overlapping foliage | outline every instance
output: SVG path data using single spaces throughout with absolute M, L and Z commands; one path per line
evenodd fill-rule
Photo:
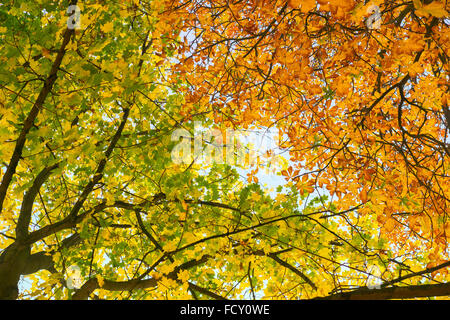
M 448 251 L 449 157 L 448 15 L 444 1 L 304 1 L 168 1 L 41 1 L 8 1 L 0 6 L 0 149 L 1 167 L 0 202 L 0 298 L 113 299 L 213 299 L 262 298 L 273 299 L 342 298 L 406 298 L 450 295 L 447 269 L 450 264 Z M 233 166 L 217 163 L 205 168 L 199 161 L 180 166 L 171 159 L 172 131 L 182 128 L 193 133 L 195 121 L 220 128 L 278 127 L 283 136 L 281 147 L 289 152 L 289 165 L 278 173 L 286 178 L 286 184 L 272 193 L 251 176 L 245 182 Z M 81 11 L 80 29 L 67 29 L 67 6 L 77 4 Z M 374 29 L 366 22 L 372 5 L 380 9 L 381 23 Z M 79 287 L 68 286 L 69 269 L 77 267 Z

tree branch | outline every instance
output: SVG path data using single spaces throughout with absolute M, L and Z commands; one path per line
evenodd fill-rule
M 386 287 L 391 285 L 395 283 L 397 283 L 412 277 L 419 276 L 425 274 L 431 273 L 443 268 L 449 267 L 450 265 L 450 261 L 446 262 L 434 267 L 425 269 L 421 271 L 409 274 L 390 281 L 384 282 L 386 283 L 381 284 L 381 287 Z
M 315 284 L 304 274 L 299 270 L 293 266 L 281 259 L 276 255 L 272 253 L 268 253 L 270 254 L 266 255 L 275 261 L 282 266 L 290 270 L 299 276 L 315 290 L 317 290 L 317 288 Z
M 54 263 L 52 255 L 63 248 L 68 248 L 76 245 L 82 242 L 82 239 L 78 233 L 76 233 L 63 240 L 60 247 L 56 250 L 49 252 L 42 251 L 29 256 L 26 264 L 22 274 L 26 275 L 28 274 L 32 274 L 40 270 L 45 269 L 52 273 L 56 273 L 58 271 L 54 267 Z
M 156 287 L 159 279 L 153 278 L 141 280 L 135 279 L 124 281 L 116 281 L 104 280 L 103 286 L 101 288 L 105 290 L 114 291 L 128 291 L 136 289 L 143 289 Z M 91 278 L 79 289 L 74 294 L 72 297 L 73 300 L 83 300 L 88 299 L 90 294 L 96 289 L 100 288 L 97 278 Z M 182 270 L 186 270 L 204 263 L 211 257 L 207 255 L 198 260 L 194 259 L 186 262 L 177 267 L 165 277 L 170 279 L 177 280 L 178 273 Z M 191 288 L 205 294 L 210 291 L 194 285 Z
M 416 285 L 399 287 L 393 287 L 377 289 L 373 289 L 363 288 L 348 292 L 336 294 L 324 297 L 316 298 L 314 300 L 375 300 L 398 299 L 405 299 L 441 296 L 450 296 L 450 283 L 444 283 L 442 284 Z
M 38 193 L 40 188 L 50 175 L 53 170 L 57 168 L 59 164 L 54 165 L 49 167 L 44 168 L 37 176 L 29 190 L 25 193 L 22 204 L 21 208 L 20 213 L 16 227 L 16 241 L 20 241 L 24 239 L 28 234 L 28 228 L 30 223 L 32 210 L 34 203 L 35 198 Z
M 126 108 L 123 113 L 122 120 L 114 136 L 105 152 L 104 157 L 100 162 L 95 172 L 91 181 L 86 185 L 81 194 L 69 213 L 69 217 L 75 219 L 79 211 L 89 195 L 92 191 L 97 183 L 101 180 L 103 176 L 103 172 L 106 165 L 108 159 L 112 153 L 122 133 L 129 116 L 130 109 Z
M 45 81 L 44 85 L 40 92 L 38 97 L 25 120 L 21 131 L 16 141 L 15 147 L 6 171 L 2 179 L 0 186 L 0 213 L 2 212 L 3 204 L 9 186 L 11 182 L 12 178 L 16 171 L 17 166 L 22 156 L 22 152 L 25 145 L 27 135 L 34 124 L 34 122 L 48 95 L 50 93 L 57 78 L 57 72 L 59 69 L 66 51 L 64 50 L 69 42 L 74 30 L 66 29 L 63 37 L 63 41 L 48 76 Z
M 227 300 L 227 299 L 207 289 L 194 284 L 188 281 L 189 289 L 193 290 L 217 300 Z

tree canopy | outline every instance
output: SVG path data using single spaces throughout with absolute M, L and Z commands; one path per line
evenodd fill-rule
M 450 197 L 449 21 L 447 1 L 261 0 L 192 0 L 40 1 L 3 1 L 0 8 L 0 299 L 399 299 L 450 296 L 449 269 L 450 222 L 448 212 Z M 187 141 L 195 146 L 196 124 L 219 131 L 277 128 L 285 160 L 275 167 L 286 183 L 272 190 L 257 178 L 267 167 L 267 161 L 239 164 L 190 157 L 185 163 L 174 161 L 173 152 L 180 140 L 173 132 L 191 133 Z M 231 148 L 223 140 L 219 148 Z

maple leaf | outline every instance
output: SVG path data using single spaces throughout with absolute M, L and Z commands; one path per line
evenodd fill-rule
M 102 275 L 98 274 L 97 273 L 96 278 L 100 287 L 103 287 L 104 283 L 104 279 Z

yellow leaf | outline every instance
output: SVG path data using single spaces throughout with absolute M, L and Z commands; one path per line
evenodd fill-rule
M 175 267 L 175 265 L 171 264 L 169 265 L 165 265 L 161 266 L 159 271 L 163 274 L 167 274 L 173 271 Z
M 421 9 L 422 7 L 422 5 L 421 0 L 413 0 L 413 2 L 415 9 Z
M 311 10 L 315 8 L 316 4 L 315 0 L 290 0 L 289 3 L 290 6 L 294 8 L 299 8 L 301 5 L 301 10 L 302 12 L 306 12 Z
M 258 202 L 261 198 L 261 196 L 257 193 L 253 193 L 250 198 L 252 200 L 255 202 Z
M 314 0 L 303 0 L 302 3 L 302 11 L 306 12 L 309 11 L 313 10 L 316 6 L 316 1 Z
M 361 191 L 360 196 L 360 198 L 363 203 L 366 203 L 368 199 L 367 192 L 366 188 L 365 188 Z
M 174 251 L 177 247 L 175 242 L 173 241 L 171 242 L 166 243 L 163 247 L 163 249 L 165 252 L 169 252 Z
M 187 270 L 184 270 L 180 271 L 177 275 L 178 279 L 182 281 L 183 282 L 187 282 L 187 281 L 189 278 L 189 274 Z
M 408 71 L 410 77 L 413 78 L 419 73 L 421 73 L 423 71 L 423 67 L 422 69 L 421 66 L 416 63 L 412 65 L 411 66 Z
M 396 225 L 396 221 L 392 218 L 389 218 L 384 225 L 384 227 L 388 232 L 392 232 L 394 229 Z
M 102 287 L 104 283 L 104 277 L 103 279 L 102 275 L 98 274 L 96 276 L 99 286 Z
M 106 193 L 105 195 L 106 201 L 106 205 L 109 206 L 113 205 L 115 202 L 114 195 L 113 195 L 110 193 Z
M 181 200 L 181 204 L 184 210 L 188 210 L 188 206 L 184 200 Z
M 101 30 L 106 33 L 107 33 L 113 30 L 113 22 L 109 22 L 107 23 L 102 26 L 101 25 Z

